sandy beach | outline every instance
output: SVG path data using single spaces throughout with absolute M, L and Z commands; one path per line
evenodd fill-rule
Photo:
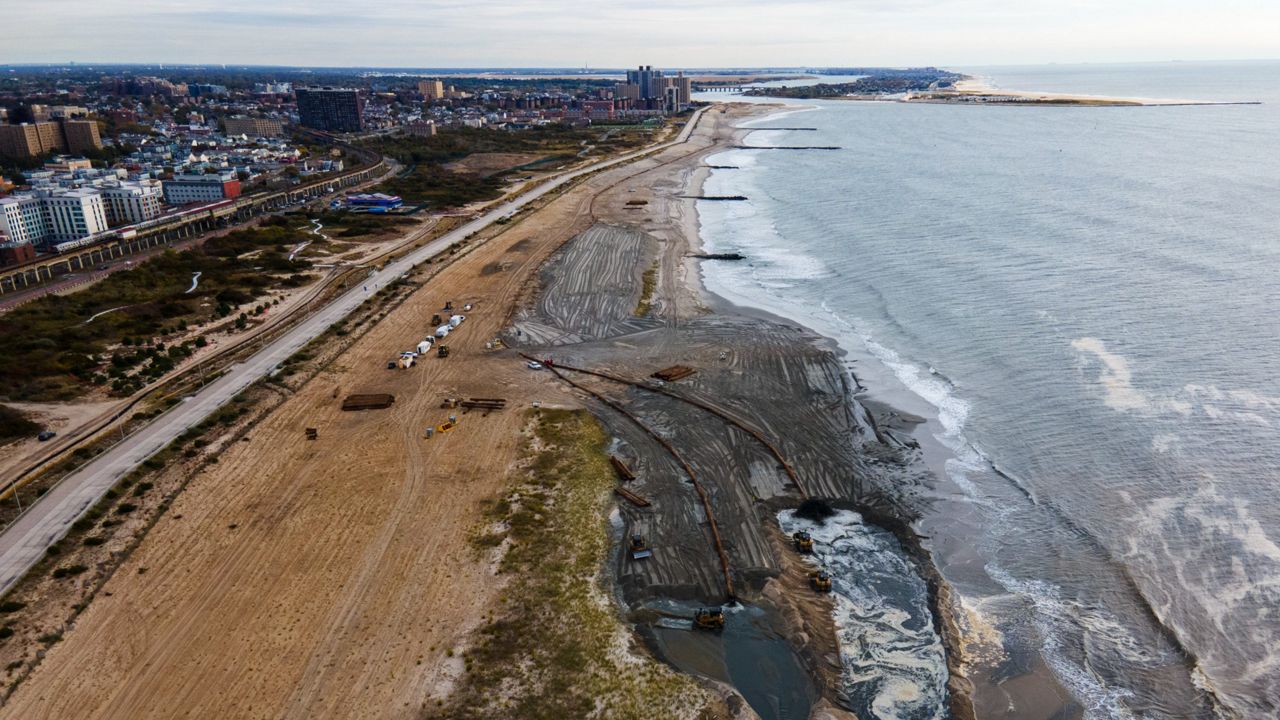
M 752 717 L 751 708 L 775 705 L 826 719 L 849 718 L 830 598 L 808 589 L 806 565 L 779 534 L 775 513 L 814 497 L 858 512 L 896 533 L 930 583 L 938 630 L 952 649 L 960 647 L 950 596 L 909 527 L 910 509 L 870 463 L 911 463 L 911 452 L 876 425 L 878 412 L 855 401 L 833 342 L 782 318 L 732 305 L 706 292 L 693 253 L 699 249 L 696 200 L 707 174 L 706 156 L 743 141 L 742 122 L 777 108 L 736 103 L 708 110 L 689 142 L 593 176 L 507 227 L 496 228 L 449 265 L 419 271 L 405 297 L 314 375 L 282 388 L 282 402 L 210 464 L 191 470 L 184 489 L 100 587 L 46 582 L 30 592 L 88 602 L 61 620 L 48 612 L 38 621 L 59 627 L 59 641 L 46 649 L 6 647 L 11 679 L 24 678 L 0 710 L 0 717 L 164 718 L 178 704 L 206 716 L 351 717 L 376 706 L 392 717 L 421 717 L 467 677 L 461 658 L 488 617 L 502 613 L 504 582 L 489 562 L 476 562 L 468 540 L 485 524 L 485 506 L 509 491 L 527 444 L 526 413 L 532 407 L 587 408 L 614 438 L 610 449 L 636 472 L 627 488 L 647 505 L 617 500 L 605 586 L 617 588 L 621 614 L 647 641 L 626 663 L 653 663 L 650 653 L 702 679 L 706 694 L 699 706 L 653 704 L 654 717 Z M 409 371 L 386 371 L 385 361 L 416 341 L 448 300 L 473 306 L 447 360 L 428 358 Z M 422 433 L 458 411 L 440 407 L 450 397 L 503 397 L 505 412 L 461 414 L 457 428 L 428 441 Z M 732 601 L 724 640 L 688 630 L 693 610 Z M 397 400 L 389 410 L 343 414 L 339 399 L 352 392 L 390 392 Z M 958 652 L 951 652 L 950 711 L 959 718 L 973 715 Z M 694 375 L 665 385 L 646 380 L 655 370 L 680 364 Z M 643 563 L 629 560 L 626 539 L 642 535 L 655 554 Z M 555 360 L 557 373 L 528 370 L 520 353 Z M 303 427 L 317 428 L 319 441 L 302 441 Z M 760 673 L 784 679 L 771 686 Z
M 977 102 L 985 104 L 1034 104 L 1100 106 L 1168 106 L 1255 104 L 1250 102 L 1231 102 L 1165 98 L 1127 97 L 1012 90 L 994 87 L 988 80 L 970 77 L 955 83 L 954 92 L 933 92 L 912 94 L 905 99 L 910 102 L 950 102 L 954 103 Z

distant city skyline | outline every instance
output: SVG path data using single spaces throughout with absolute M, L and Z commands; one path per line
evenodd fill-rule
M 163 0 L 51 0 L 45 3 L 12 4 L 2 12 L 7 27 L 23 29 L 6 35 L 0 63 L 112 62 L 412 67 L 629 67 L 638 63 L 667 67 L 895 65 L 981 65 L 1135 61 L 1280 59 L 1280 3 L 1257 0 L 1190 1 L 1186 0 L 1086 0 L 1068 3 L 1045 0 L 1025 0 L 1015 6 L 994 0 L 657 0 L 646 2 L 550 0 L 535 4 L 501 0 L 389 0 L 358 6 L 336 0 L 253 2 L 246 0 L 167 2 Z

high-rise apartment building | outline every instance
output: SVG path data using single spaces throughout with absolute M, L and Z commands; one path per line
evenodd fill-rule
M 658 98 L 662 98 L 663 92 L 663 74 L 661 70 L 655 70 L 650 66 L 639 66 L 637 70 L 627 71 L 627 83 L 638 86 L 640 98 L 645 100 Z
M 677 109 L 681 109 L 691 104 L 691 94 L 692 90 L 690 78 L 684 75 L 684 71 L 680 71 L 675 77 L 669 77 L 665 78 L 666 87 L 674 87 L 677 91 Z
M 0 228 L 13 242 L 38 244 L 81 239 L 104 232 L 108 229 L 107 215 L 101 191 L 90 187 L 70 190 L 46 191 L 0 198 Z
M 71 151 L 77 153 L 102 147 L 98 126 L 95 120 L 66 120 L 9 125 L 0 125 L 0 156 L 19 158 L 35 157 L 46 153 Z
M 161 183 L 154 180 L 120 181 L 113 185 L 105 185 L 100 188 L 106 211 L 107 223 L 112 227 L 140 223 L 156 218 L 161 214 L 164 195 Z
M 82 153 L 89 150 L 102 149 L 102 144 L 98 124 L 93 120 L 64 120 L 61 124 L 65 138 L 67 151 L 74 153 Z
M 101 192 L 95 189 L 84 188 L 64 191 L 39 198 L 49 219 L 49 237 L 55 241 L 75 240 L 105 232 L 109 227 Z
M 40 199 L 33 195 L 23 195 L 0 198 L 0 230 L 6 234 L 11 242 L 20 243 L 40 243 L 49 235 L 49 222 Z
M 445 89 L 441 80 L 420 80 L 418 84 L 419 93 L 429 100 L 436 100 L 445 97 Z
M 357 132 L 363 130 L 363 101 L 357 90 L 348 88 L 313 87 L 300 88 L 295 91 L 300 122 L 304 126 L 316 129 L 334 132 Z
M 65 139 L 57 122 L 38 122 L 13 125 L 0 125 L 0 155 L 17 158 L 28 158 L 54 151 L 66 151 Z

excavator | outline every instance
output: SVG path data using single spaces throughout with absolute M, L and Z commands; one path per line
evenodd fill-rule
M 832 588 L 832 580 L 829 574 L 822 570 L 809 573 L 809 581 L 812 588 L 818 592 L 831 592 Z
M 808 554 L 813 552 L 813 540 L 809 532 L 805 531 L 796 531 L 792 537 L 794 546 L 797 551 L 804 554 Z
M 632 534 L 630 541 L 630 552 L 633 560 L 639 560 L 651 557 L 653 554 L 652 550 L 648 548 L 643 536 L 639 534 Z
M 696 629 L 709 630 L 713 631 L 724 629 L 725 621 L 723 611 L 719 608 L 701 608 L 695 611 L 693 621 L 693 625 Z

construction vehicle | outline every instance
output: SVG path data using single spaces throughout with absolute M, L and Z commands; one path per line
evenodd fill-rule
M 719 608 L 701 608 L 696 610 L 694 615 L 693 624 L 696 629 L 709 630 L 714 631 L 723 629 L 725 624 L 723 611 Z
M 433 314 L 431 320 L 431 325 L 435 326 L 439 326 L 443 321 L 439 314 Z
M 825 571 L 813 571 L 809 575 L 810 586 L 817 592 L 831 592 L 832 588 L 832 580 L 830 575 Z
M 632 560 L 640 560 L 652 557 L 653 553 L 648 547 L 642 535 L 638 534 L 632 534 L 630 542 L 630 552 Z
M 446 301 L 443 310 L 449 312 L 453 311 L 453 306 L 452 301 Z
M 305 428 L 305 435 L 306 439 L 311 440 L 316 440 L 318 437 L 318 430 L 315 428 Z
M 813 540 L 809 532 L 805 531 L 796 531 L 792 537 L 794 546 L 797 551 L 804 554 L 808 554 L 813 552 Z
M 437 347 L 437 356 L 440 358 L 448 358 L 450 351 L 448 346 L 442 344 Z

